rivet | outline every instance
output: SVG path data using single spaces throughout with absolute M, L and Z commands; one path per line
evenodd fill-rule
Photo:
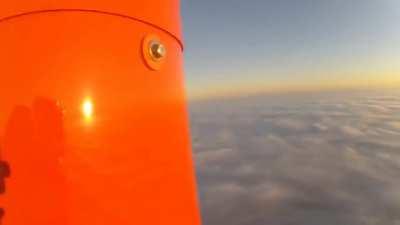
M 142 42 L 142 55 L 146 66 L 152 70 L 156 71 L 160 70 L 167 60 L 167 46 L 164 42 L 163 43 L 159 37 L 153 34 L 150 34 L 145 36 Z
M 154 61 L 160 61 L 166 56 L 167 52 L 166 48 L 165 47 L 160 41 L 156 40 L 151 40 L 149 44 L 149 51 L 150 55 Z

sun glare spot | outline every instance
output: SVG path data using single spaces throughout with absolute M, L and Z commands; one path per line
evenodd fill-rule
M 93 117 L 94 106 L 92 100 L 90 98 L 86 98 L 83 103 L 82 106 L 82 110 L 83 116 L 86 121 L 91 121 Z

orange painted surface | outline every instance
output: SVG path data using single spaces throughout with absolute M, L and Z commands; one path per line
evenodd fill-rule
M 189 137 L 188 122 L 183 84 L 181 46 L 175 37 L 163 30 L 142 22 L 119 16 L 87 11 L 58 11 L 31 14 L 17 17 L 0 22 L 0 138 L 1 160 L 6 160 L 11 166 L 11 176 L 6 179 L 6 192 L 0 196 L 0 206 L 5 212 L 1 225 L 130 225 L 135 224 L 162 225 L 200 225 Z M 142 54 L 142 41 L 148 34 L 156 35 L 166 46 L 168 53 L 163 65 L 156 72 L 147 67 Z M 131 1 L 130 6 L 146 4 L 141 1 Z M 107 7 L 106 1 L 99 1 Z
M 0 11 L 0 20 L 6 18 L 22 14 L 53 10 L 89 10 L 121 15 L 137 19 L 161 28 L 170 33 L 180 40 L 181 38 L 180 7 L 180 0 L 99 0 L 2 0 Z

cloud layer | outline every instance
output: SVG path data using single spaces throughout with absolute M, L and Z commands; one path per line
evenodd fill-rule
M 365 93 L 357 92 L 312 94 L 276 96 L 261 96 L 219 101 L 195 102 L 191 104 L 192 133 L 204 225 L 321 225 L 347 225 L 400 224 L 400 92 L 377 91 Z

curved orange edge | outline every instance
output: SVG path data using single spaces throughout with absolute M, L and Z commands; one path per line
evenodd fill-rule
M 1 18 L 0 19 L 0 23 L 3 22 L 21 17 L 30 15 L 35 14 L 47 13 L 68 12 L 75 12 L 96 13 L 103 14 L 107 15 L 120 17 L 136 21 L 151 26 L 164 32 L 176 40 L 179 44 L 181 48 L 181 51 L 184 51 L 184 45 L 182 40 L 178 37 L 172 33 L 165 29 L 161 27 L 147 21 L 134 17 L 127 15 L 116 13 L 98 10 L 86 9 L 51 9 L 47 10 L 40 10 L 21 13 L 14 15 Z

